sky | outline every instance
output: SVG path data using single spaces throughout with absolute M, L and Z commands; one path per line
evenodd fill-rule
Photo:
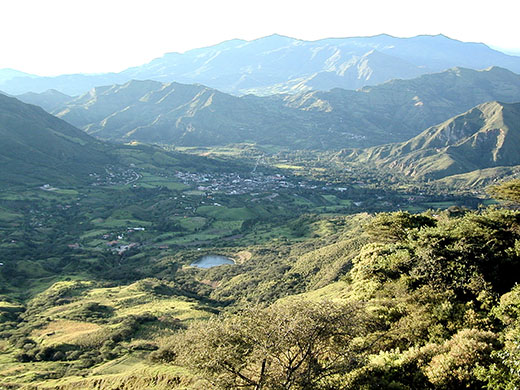
M 55 75 L 69 73 L 82 73 L 117 72 L 132 66 L 143 64 L 168 52 L 183 52 L 190 49 L 208 46 L 235 38 L 251 40 L 275 33 L 305 40 L 314 40 L 332 37 L 369 36 L 384 33 L 399 37 L 441 33 L 455 39 L 472 42 L 482 42 L 493 47 L 520 54 L 520 29 L 518 22 L 520 2 L 515 0 L 438 0 L 432 1 L 410 0 L 298 0 L 124 0 L 1 0 L 0 5 L 0 31 L 1 35 L 0 68 L 11 68 L 40 75 Z

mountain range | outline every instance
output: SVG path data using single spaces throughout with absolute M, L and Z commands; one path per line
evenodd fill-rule
M 484 102 L 496 100 L 508 103 L 520 102 L 520 76 L 502 68 L 495 67 L 482 71 L 458 68 L 435 74 L 424 75 L 412 80 L 395 80 L 372 87 L 366 87 L 357 91 L 335 89 L 329 92 L 317 91 L 261 97 L 250 95 L 236 97 L 205 86 L 151 81 L 131 81 L 125 84 L 97 87 L 51 112 L 57 116 L 99 138 L 122 142 L 134 141 L 192 146 L 206 146 L 245 142 L 280 146 L 295 149 L 335 149 L 372 146 L 408 140 L 425 129 Z M 21 100 L 35 102 L 34 95 L 21 95 Z
M 325 39 L 314 41 L 305 41 L 278 35 L 273 35 L 251 41 L 236 39 L 205 48 L 191 50 L 184 53 L 169 53 L 148 63 L 116 73 L 90 75 L 76 74 L 53 77 L 37 77 L 33 75 L 16 74 L 0 71 L 0 90 L 16 95 L 28 92 L 43 92 L 51 88 L 70 95 L 79 95 L 97 86 L 126 83 L 131 80 L 154 80 L 162 82 L 197 83 L 236 95 L 252 93 L 259 95 L 269 95 L 275 93 L 293 93 L 311 90 L 327 90 L 338 87 L 346 89 L 357 89 L 367 85 L 375 85 L 395 78 L 410 79 L 426 73 L 439 72 L 454 67 L 464 67 L 477 70 L 495 66 L 503 67 L 515 72 L 520 72 L 520 57 L 507 55 L 480 43 L 469 43 L 451 39 L 443 35 L 423 35 L 410 38 L 398 38 L 383 34 L 378 36 Z
M 383 35 L 367 37 L 327 39 L 311 42 L 275 35 L 251 41 L 234 40 L 184 53 L 169 53 L 146 64 L 117 73 L 41 77 L 9 69 L 0 69 L 0 89 L 17 94 L 18 100 L 4 95 L 0 96 L 0 161 L 6 167 L 0 177 L 12 182 L 38 180 L 42 177 L 73 177 L 114 161 L 113 147 L 101 141 L 153 143 L 183 146 L 216 146 L 240 143 L 248 143 L 294 149 L 344 150 L 339 154 L 345 161 L 386 169 L 423 179 L 438 179 L 458 176 L 484 169 L 486 177 L 493 177 L 493 170 L 520 165 L 517 155 L 520 85 L 520 57 L 506 55 L 481 44 L 460 42 L 442 35 L 399 38 Z

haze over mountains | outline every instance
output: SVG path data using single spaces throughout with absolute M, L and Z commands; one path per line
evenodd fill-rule
M 23 72 L 9 68 L 2 68 L 4 69 L 0 69 L 0 84 L 5 82 L 6 81 L 19 77 L 27 77 L 31 78 L 36 76 Z
M 275 93 L 305 91 L 310 89 L 327 90 L 337 87 L 348 89 L 355 89 L 368 85 L 374 85 L 396 78 L 412 78 L 423 74 L 442 71 L 454 67 L 464 67 L 474 69 L 482 69 L 492 66 L 499 66 L 520 73 L 520 58 L 496 51 L 483 44 L 461 42 L 442 35 L 407 38 L 397 38 L 385 34 L 369 37 L 325 39 L 312 42 L 276 35 L 269 36 L 251 41 L 233 40 L 209 47 L 192 50 L 185 53 L 169 53 L 146 64 L 120 72 L 95 75 L 65 75 L 54 77 L 17 77 L 0 72 L 0 90 L 13 94 L 21 94 L 27 92 L 43 92 L 51 88 L 70 95 L 79 95 L 96 86 L 123 83 L 133 79 L 167 82 L 198 83 L 237 95 L 252 93 L 263 95 Z
M 109 140 L 172 144 L 187 146 L 206 146 L 245 142 L 282 146 L 289 148 L 334 149 L 380 145 L 389 142 L 405 141 L 427 128 L 484 102 L 495 100 L 512 103 L 520 100 L 520 76 L 504 69 L 495 67 L 484 71 L 457 68 L 435 74 L 425 75 L 412 80 L 396 80 L 373 87 L 366 87 L 358 91 L 335 89 L 329 92 L 316 91 L 291 95 L 285 94 L 266 97 L 249 96 L 237 97 L 203 86 L 151 81 L 132 81 L 122 85 L 98 87 L 52 111 L 57 116 L 95 136 Z M 35 102 L 34 96 L 22 95 L 19 99 Z

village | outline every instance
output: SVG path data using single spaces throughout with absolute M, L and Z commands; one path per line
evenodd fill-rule
M 105 171 L 101 174 L 95 173 L 90 173 L 89 175 L 91 179 L 96 180 L 90 185 L 95 186 L 120 185 L 128 185 L 138 181 L 142 176 L 134 170 L 132 164 L 130 168 L 126 169 L 109 165 L 105 167 Z
M 348 189 L 344 185 L 340 185 L 329 183 L 315 183 L 295 178 L 289 178 L 282 174 L 266 175 L 260 172 L 252 172 L 247 176 L 236 173 L 194 173 L 177 171 L 174 176 L 185 185 L 194 186 L 197 190 L 206 192 L 208 194 L 242 195 L 246 194 L 254 196 L 260 193 L 270 192 L 274 194 L 276 190 L 287 189 L 298 189 L 332 191 L 344 192 Z
M 288 181 L 286 177 L 280 174 L 272 175 L 265 175 L 261 173 L 253 173 L 248 177 L 244 177 L 237 173 L 195 173 L 183 172 L 177 171 L 174 176 L 184 184 L 190 186 L 195 186 L 197 190 L 206 192 L 208 194 L 214 194 L 219 193 L 229 195 L 237 195 L 248 194 L 252 195 L 259 192 L 269 192 L 283 188 L 295 188 L 296 185 Z
M 134 195 L 136 201 L 150 201 L 150 211 L 159 206 L 165 212 L 164 217 L 156 216 L 157 220 L 150 220 L 150 215 L 143 215 L 137 218 L 128 212 L 113 213 L 109 206 L 110 200 L 104 197 L 98 199 L 89 189 L 84 193 L 59 188 L 51 184 L 45 184 L 38 188 L 50 199 L 46 205 L 35 203 L 27 211 L 27 228 L 34 229 L 33 233 L 43 234 L 50 226 L 61 225 L 82 214 L 86 219 L 79 225 L 69 227 L 69 234 L 63 235 L 63 244 L 71 251 L 86 250 L 106 251 L 125 256 L 145 248 L 165 250 L 179 242 L 181 246 L 200 241 L 199 236 L 221 234 L 231 234 L 238 224 L 234 225 L 227 221 L 244 221 L 254 208 L 268 206 L 278 199 L 283 199 L 287 206 L 334 212 L 353 212 L 361 207 L 390 210 L 396 207 L 414 207 L 431 199 L 422 193 L 393 197 L 383 191 L 367 196 L 368 186 L 359 179 L 348 183 L 313 180 L 281 172 L 239 171 L 195 172 L 176 170 L 155 171 L 151 173 L 139 172 L 139 168 L 132 166 L 125 168 L 106 166 L 102 174 L 91 173 L 92 185 L 125 187 L 131 190 L 119 201 L 126 203 L 127 210 L 136 208 L 130 200 Z M 245 202 L 248 211 L 237 208 L 237 202 Z M 75 238 L 72 231 L 83 233 Z M 16 243 L 17 237 L 13 237 L 11 243 Z

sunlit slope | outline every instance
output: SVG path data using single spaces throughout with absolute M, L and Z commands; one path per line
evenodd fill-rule
M 520 103 L 508 104 L 497 102 L 490 102 L 478 106 L 466 112 L 440 124 L 429 128 L 419 135 L 404 143 L 387 145 L 361 151 L 355 160 L 362 163 L 366 163 L 401 171 L 407 175 L 425 178 L 438 178 L 475 171 L 480 169 L 520 165 L 520 156 L 518 152 L 520 145 Z

